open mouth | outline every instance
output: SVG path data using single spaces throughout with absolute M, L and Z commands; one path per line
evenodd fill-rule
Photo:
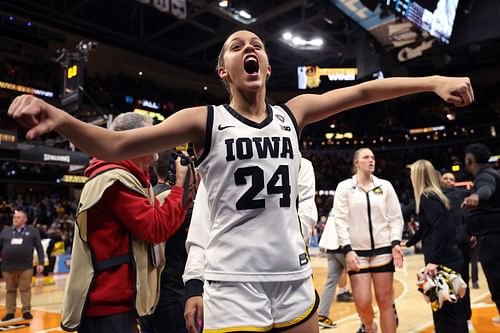
M 249 56 L 245 59 L 244 64 L 244 68 L 245 72 L 249 74 L 253 74 L 258 73 L 259 69 L 259 65 L 256 57 L 254 56 Z

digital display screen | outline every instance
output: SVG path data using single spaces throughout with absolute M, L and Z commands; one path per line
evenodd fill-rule
M 330 0 L 340 11 L 373 35 L 378 42 L 385 50 L 394 54 L 399 62 L 405 62 L 420 57 L 439 40 L 445 43 L 449 42 L 453 26 L 458 0 L 336 0 Z
M 415 1 L 411 0 L 386 0 L 381 2 L 394 11 L 397 15 L 405 17 L 410 21 L 423 30 L 428 32 L 432 36 L 445 43 L 449 43 L 450 38 L 451 36 L 459 0 L 420 0 Z
M 320 86 L 321 82 L 321 77 L 327 77 L 329 81 L 351 81 L 355 80 L 358 73 L 357 68 L 321 68 L 318 66 L 297 66 L 298 86 L 299 89 L 316 88 Z

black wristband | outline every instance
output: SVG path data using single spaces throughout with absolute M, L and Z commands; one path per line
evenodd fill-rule
M 341 248 L 343 254 L 345 255 L 351 251 L 352 251 L 352 248 L 350 244 L 349 244 L 342 246 L 342 250 Z
M 191 297 L 198 296 L 202 296 L 203 294 L 203 282 L 202 280 L 194 279 L 190 279 L 192 280 L 188 280 L 185 284 L 185 298 L 186 300 Z
M 399 240 L 393 240 L 391 243 L 392 248 L 396 247 L 394 246 L 399 246 L 401 243 L 401 241 Z

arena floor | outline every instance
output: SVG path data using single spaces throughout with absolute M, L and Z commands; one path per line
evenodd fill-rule
M 416 273 L 423 264 L 423 257 L 419 255 L 408 255 L 406 259 L 404 268 L 396 272 L 395 279 L 396 304 L 400 320 L 399 333 L 428 333 L 433 332 L 431 309 L 416 289 Z M 33 288 L 32 311 L 34 318 L 30 323 L 20 318 L 20 308 L 16 313 L 19 318 L 0 324 L 0 331 L 12 331 L 18 333 L 25 333 L 30 332 L 37 333 L 62 332 L 59 327 L 59 321 L 66 275 L 56 275 L 56 284 L 43 287 L 41 278 Z M 477 333 L 487 333 L 500 332 L 500 325 L 493 324 L 490 319 L 496 312 L 491 300 L 482 271 L 480 271 L 479 289 L 472 289 L 471 294 L 473 306 L 473 316 L 472 320 Z M 330 311 L 331 318 L 339 325 L 334 329 L 322 329 L 321 333 L 355 333 L 360 323 L 354 307 L 353 303 L 334 303 Z M 316 287 L 320 295 L 326 278 L 327 270 L 327 262 L 325 257 L 316 253 L 312 258 Z M 4 283 L 0 282 L 0 316 L 5 315 L 5 290 Z

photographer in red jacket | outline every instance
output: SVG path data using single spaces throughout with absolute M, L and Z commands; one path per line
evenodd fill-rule
M 151 314 L 158 300 L 160 273 L 164 263 L 163 249 L 158 244 L 169 238 L 180 226 L 184 220 L 189 203 L 184 193 L 189 185 L 190 177 L 187 173 L 188 167 L 176 161 L 177 181 L 170 194 L 162 205 L 155 197 L 149 179 L 148 169 L 157 158 L 157 154 L 150 154 L 133 159 L 114 162 L 107 162 L 94 159 L 84 173 L 89 178 L 82 192 L 77 213 L 77 219 L 70 273 L 67 283 L 62 313 L 61 326 L 65 331 L 127 333 L 138 332 L 137 318 Z M 113 130 L 119 131 L 152 125 L 151 119 L 132 112 L 119 115 L 112 124 Z

